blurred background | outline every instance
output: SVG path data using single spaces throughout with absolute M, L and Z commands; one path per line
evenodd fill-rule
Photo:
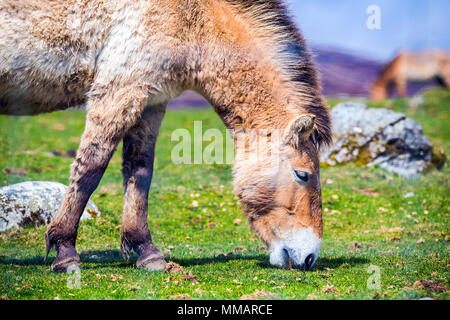
M 447 16 L 450 11 L 450 1 L 444 0 L 293 0 L 287 2 L 293 16 L 313 52 L 322 77 L 323 93 L 328 97 L 369 97 L 369 90 L 384 66 L 401 51 L 420 52 L 439 49 L 450 52 L 450 21 Z M 169 103 L 169 108 L 192 107 L 206 106 L 208 103 L 200 96 L 193 92 L 189 91 Z M 367 8 L 375 4 L 380 10 L 380 29 L 369 29 L 366 22 L 373 14 L 367 12 Z M 426 88 L 438 85 L 436 79 L 419 83 L 408 83 L 407 90 L 407 95 L 412 96 Z

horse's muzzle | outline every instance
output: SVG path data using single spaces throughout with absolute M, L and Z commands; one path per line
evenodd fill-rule
M 305 229 L 299 230 L 295 232 L 289 233 L 287 237 L 271 243 L 269 251 L 270 251 L 270 264 L 286 268 L 292 268 L 304 270 L 310 270 L 314 264 L 318 257 L 319 251 L 320 251 L 321 239 L 316 236 L 309 228 Z
M 314 254 L 310 254 L 308 255 L 303 263 L 297 263 L 295 259 L 290 257 L 290 256 L 289 252 L 293 253 L 293 250 L 284 248 L 283 250 L 287 260 L 287 265 L 295 269 L 304 270 L 310 270 L 314 263 L 315 259 L 315 258 Z

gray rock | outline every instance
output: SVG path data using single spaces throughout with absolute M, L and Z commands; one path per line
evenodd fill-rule
M 36 226 L 50 223 L 53 218 L 56 214 L 64 198 L 67 187 L 61 183 L 42 181 L 33 181 L 20 183 L 0 188 L 0 232 L 15 227 L 22 227 L 28 225 L 34 225 Z M 88 219 L 100 215 L 100 211 L 90 199 L 80 219 Z
M 361 165 L 378 165 L 382 168 L 406 177 L 416 177 L 433 165 L 433 146 L 429 139 L 423 134 L 421 126 L 413 120 L 400 113 L 385 109 L 367 108 L 365 104 L 346 102 L 338 105 L 331 110 L 333 125 L 334 144 L 321 154 L 321 162 L 327 165 L 334 165 L 347 162 L 355 162 Z

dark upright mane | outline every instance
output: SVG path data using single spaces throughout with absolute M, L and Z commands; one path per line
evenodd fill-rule
M 267 28 L 275 37 L 280 38 L 280 47 L 278 51 L 281 58 L 283 67 L 290 78 L 295 84 L 296 91 L 302 98 L 305 103 L 301 107 L 316 117 L 316 124 L 313 132 L 310 137 L 319 149 L 321 145 L 330 144 L 332 140 L 331 127 L 331 123 L 328 109 L 320 94 L 321 88 L 319 82 L 319 77 L 312 59 L 312 55 L 307 47 L 304 39 L 282 0 L 225 0 L 229 3 L 238 7 L 241 11 L 251 13 L 251 15 L 256 17 L 256 22 L 260 24 L 262 28 Z

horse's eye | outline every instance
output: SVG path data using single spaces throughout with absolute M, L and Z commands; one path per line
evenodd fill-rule
M 295 179 L 299 182 L 308 182 L 310 175 L 307 171 L 293 170 L 294 175 Z

